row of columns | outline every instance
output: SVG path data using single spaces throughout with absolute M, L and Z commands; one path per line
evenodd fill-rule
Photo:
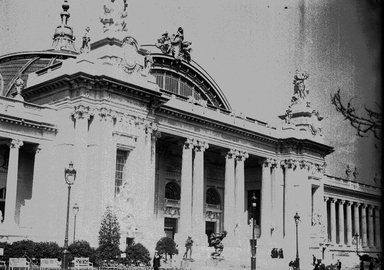
M 183 146 L 182 159 L 181 185 L 180 216 L 180 229 L 179 233 L 181 237 L 192 236 L 197 245 L 206 243 L 205 232 L 204 193 L 204 152 L 209 146 L 207 142 L 187 138 Z M 246 218 L 244 194 L 245 186 L 244 161 L 248 156 L 246 152 L 230 149 L 226 155 L 225 172 L 224 216 L 224 228 L 228 233 L 229 238 L 235 235 L 238 230 L 245 226 L 247 220 Z
M 361 243 L 363 247 L 380 247 L 380 208 L 377 206 L 370 205 L 363 203 L 355 202 L 339 199 L 327 197 L 324 197 L 325 202 L 329 204 L 329 235 L 328 237 L 331 242 L 342 245 L 351 245 L 355 234 L 358 234 L 361 239 Z M 338 210 L 338 216 L 336 213 L 336 206 Z M 353 209 L 353 221 L 352 218 L 352 207 Z

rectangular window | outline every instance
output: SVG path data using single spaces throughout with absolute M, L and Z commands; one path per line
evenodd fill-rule
M 117 196 L 120 192 L 120 190 L 122 186 L 123 181 L 125 177 L 125 172 L 128 154 L 128 151 L 118 149 L 116 155 L 116 160 L 115 179 L 115 196 Z

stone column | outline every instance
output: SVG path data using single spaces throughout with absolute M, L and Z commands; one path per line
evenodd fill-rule
M 237 231 L 241 230 L 240 231 L 245 229 L 247 222 L 246 214 L 245 209 L 245 185 L 244 164 L 245 160 L 248 156 L 247 152 L 238 151 L 236 154 L 236 158 L 235 179 L 236 177 L 235 184 L 235 209 L 236 217 Z
M 359 209 L 360 203 L 354 203 L 354 230 L 353 235 L 357 234 L 356 233 L 361 237 L 360 226 L 360 220 Z
M 294 187 L 294 183 L 295 177 L 293 172 L 296 167 L 295 161 L 288 159 L 290 160 L 284 160 L 282 163 L 285 169 L 284 188 L 284 199 L 285 199 L 284 203 L 285 207 L 284 212 L 284 238 L 290 242 L 294 241 L 295 237 L 295 224 L 293 218 L 295 214 L 295 202 L 297 198 L 295 198 Z
M 339 221 L 339 245 L 343 245 L 345 244 L 344 231 L 344 200 L 340 200 L 338 201 L 339 213 L 338 219 Z
M 380 222 L 380 208 L 377 206 L 376 205 L 374 209 L 375 217 L 375 246 L 377 247 L 381 247 L 381 234 L 380 229 L 381 231 Z
M 182 158 L 181 181 L 180 211 L 180 224 L 179 222 L 180 228 L 179 232 L 181 240 L 185 240 L 192 232 L 192 226 L 191 228 L 192 220 L 192 159 L 193 139 L 187 139 L 183 146 Z
M 366 247 L 368 243 L 367 242 L 367 224 L 366 211 L 367 205 L 363 204 L 361 204 L 361 224 L 362 242 L 362 246 L 365 247 Z
M 370 205 L 368 207 L 368 246 L 373 247 L 374 245 L 374 228 L 373 211 L 373 207 L 374 206 Z
M 284 205 L 283 207 L 284 189 L 284 177 L 282 168 L 280 162 L 276 162 L 272 167 L 272 173 L 273 177 L 272 178 L 272 216 L 274 227 L 273 236 L 275 243 L 280 243 L 283 238 L 283 213 Z
M 236 150 L 229 150 L 226 156 L 225 173 L 225 180 L 224 203 L 224 228 L 228 233 L 227 237 L 229 238 L 234 236 L 233 233 L 235 225 L 234 223 L 235 217 L 235 193 L 234 195 L 235 189 L 235 158 Z
M 261 239 L 268 241 L 271 235 L 271 160 L 267 159 L 262 163 L 262 172 L 261 195 L 261 232 Z
M 201 246 L 206 244 L 207 242 L 205 235 L 205 202 L 204 197 L 205 199 L 204 166 L 204 151 L 208 148 L 208 144 L 205 142 L 197 140 L 195 143 L 195 149 L 194 147 L 195 154 L 193 166 L 193 179 L 192 202 L 192 228 L 193 234 L 192 238 L 194 239 L 196 244 Z
M 6 199 L 5 204 L 4 223 L 13 226 L 15 223 L 15 216 L 17 197 L 17 186 L 18 178 L 19 156 L 19 148 L 23 145 L 23 141 L 17 139 L 13 139 L 9 145 L 10 149 L 8 168 L 7 174 L 6 189 Z
M 351 246 L 352 244 L 352 222 L 351 211 L 351 207 L 352 203 L 349 201 L 347 202 L 346 203 L 346 220 L 347 222 L 346 227 L 347 237 L 346 242 L 348 246 Z
M 330 203 L 330 225 L 331 235 L 331 239 L 330 239 L 332 243 L 336 244 L 336 210 L 335 199 L 333 198 L 331 198 L 329 199 Z
M 325 218 L 324 223 L 325 224 L 326 240 L 330 240 L 331 238 L 331 236 L 329 230 L 328 231 L 329 225 L 328 227 L 329 221 L 328 216 L 327 205 L 330 198 L 326 196 L 323 197 L 324 202 L 324 206 L 323 211 L 324 211 L 323 213 Z

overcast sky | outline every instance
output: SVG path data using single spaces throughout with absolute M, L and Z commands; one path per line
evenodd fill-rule
M 185 40 L 192 42 L 192 58 L 204 68 L 214 79 L 220 87 L 234 110 L 263 121 L 276 122 L 278 115 L 284 114 L 293 92 L 292 80 L 296 69 L 306 70 L 310 75 L 306 83 L 313 106 L 317 108 L 324 117 L 323 123 L 326 142 L 334 146 L 336 153 L 327 159 L 328 167 L 327 172 L 343 178 L 346 165 L 359 168 L 360 173 L 359 180 L 373 185 L 373 176 L 379 172 L 381 154 L 373 148 L 374 140 L 357 138 L 353 129 L 338 115 L 330 104 L 330 94 L 341 88 L 345 99 L 356 97 L 355 102 L 360 107 L 365 104 L 373 108 L 377 100 L 381 101 L 380 93 L 381 85 L 380 55 L 381 43 L 379 16 L 373 0 L 270 0 L 128 0 L 128 34 L 135 37 L 139 44 L 154 44 L 163 32 L 175 33 L 179 26 L 183 27 Z M 52 38 L 55 28 L 59 24 L 62 0 L 0 0 L 0 55 L 20 51 L 49 49 L 52 43 Z M 74 29 L 78 50 L 86 25 L 91 27 L 91 43 L 101 37 L 102 26 L 98 19 L 102 14 L 103 0 L 69 0 L 71 17 L 69 23 Z

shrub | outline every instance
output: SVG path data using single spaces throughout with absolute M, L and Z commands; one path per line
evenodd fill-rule
M 156 246 L 156 250 L 161 254 L 167 254 L 171 256 L 175 254 L 178 254 L 178 249 L 176 248 L 176 244 L 173 239 L 172 239 L 168 237 L 163 237 L 157 242 Z
M 142 264 L 146 266 L 149 265 L 150 259 L 150 255 L 148 249 L 141 244 L 142 243 L 138 243 L 128 246 L 126 249 L 126 258 L 128 262 L 128 264 L 133 265 L 137 265 Z
M 38 242 L 34 244 L 34 254 L 28 256 L 32 256 L 37 259 L 44 258 L 61 258 L 63 253 L 63 248 L 58 245 L 57 243 L 51 242 Z
M 70 253 L 70 260 L 73 260 L 74 257 L 89 257 L 91 262 L 95 262 L 96 260 L 96 258 L 95 249 L 91 247 L 89 243 L 87 241 L 83 240 L 78 240 L 69 245 L 68 250 Z

